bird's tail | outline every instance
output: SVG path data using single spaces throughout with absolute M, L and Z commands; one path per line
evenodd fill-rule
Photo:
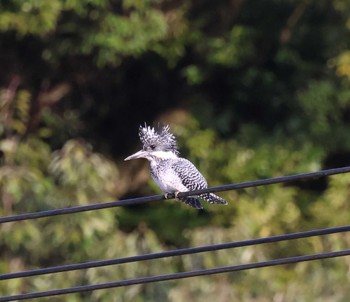
M 199 198 L 194 196 L 190 196 L 186 197 L 178 197 L 178 199 L 188 205 L 189 205 L 194 208 L 199 209 L 203 209 L 203 207 L 199 200 Z
M 212 193 L 207 193 L 205 194 L 201 194 L 200 197 L 204 200 L 208 202 L 210 204 L 221 204 L 226 205 L 228 204 L 226 200 Z

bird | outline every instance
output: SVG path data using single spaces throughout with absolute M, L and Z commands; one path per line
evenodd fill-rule
M 145 122 L 145 125 L 139 127 L 139 137 L 143 147 L 141 150 L 125 158 L 125 161 L 142 158 L 147 159 L 150 163 L 150 174 L 160 189 L 164 192 L 166 198 L 168 193 L 174 193 L 175 198 L 196 209 L 203 209 L 200 198 L 206 201 L 210 204 L 219 204 L 228 205 L 226 200 L 212 193 L 205 193 L 198 195 L 182 197 L 178 196 L 178 192 L 183 192 L 204 189 L 208 187 L 206 179 L 190 161 L 184 158 L 180 157 L 175 136 L 170 131 L 169 125 L 159 125 L 155 127 L 148 126 Z

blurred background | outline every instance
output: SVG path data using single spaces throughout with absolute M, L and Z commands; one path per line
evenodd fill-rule
M 0 212 L 2 216 L 158 194 L 159 190 L 150 177 L 148 162 L 144 160 L 124 162 L 125 157 L 140 149 L 138 130 L 139 124 L 168 123 L 178 139 L 181 155 L 191 160 L 206 177 L 211 186 L 346 166 L 350 164 L 350 2 L 346 0 L 264 0 L 217 0 L 144 0 L 13 0 L 0 2 Z M 350 219 L 350 175 L 343 174 L 327 178 L 220 193 L 229 202 L 228 206 L 205 206 L 207 210 L 197 211 L 175 200 L 4 224 L 0 226 L 0 274 L 66 264 L 123 257 L 172 249 L 241 240 L 348 224 Z M 350 301 L 349 275 L 350 258 L 344 257 L 336 259 L 98 291 L 50 298 L 50 301 L 255 301 Z M 229 265 L 349 248 L 350 235 L 337 235 L 181 257 L 5 281 L 0 282 L 0 295 L 6 295 L 120 280 L 129 278 Z

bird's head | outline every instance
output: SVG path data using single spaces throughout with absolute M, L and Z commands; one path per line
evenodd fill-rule
M 163 159 L 176 158 L 179 153 L 177 147 L 175 136 L 171 133 L 168 125 L 160 126 L 156 128 L 151 127 L 146 125 L 144 126 L 140 126 L 139 131 L 139 136 L 143 146 L 142 150 L 135 153 L 126 158 L 125 157 L 125 161 L 133 159 L 141 158 L 145 158 L 149 160 L 159 160 Z

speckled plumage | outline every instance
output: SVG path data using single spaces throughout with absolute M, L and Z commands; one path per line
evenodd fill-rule
M 170 131 L 169 126 L 164 126 L 158 129 L 153 128 L 146 125 L 143 128 L 141 125 L 139 132 L 140 139 L 143 144 L 143 149 L 133 155 L 129 156 L 126 160 L 143 157 L 150 161 L 151 175 L 154 180 L 162 191 L 166 193 L 182 192 L 208 188 L 207 182 L 203 176 L 193 164 L 189 160 L 178 157 L 178 151 L 175 136 Z M 197 196 L 182 197 L 177 199 L 197 209 L 202 209 L 203 207 L 199 200 L 199 197 L 211 204 L 219 203 L 222 204 L 228 204 L 225 200 L 218 196 L 212 193 L 208 193 Z
M 167 125 L 163 126 L 159 126 L 157 129 L 149 126 L 145 125 L 146 126 L 140 126 L 139 131 L 139 136 L 143 146 L 144 151 L 152 146 L 156 147 L 153 149 L 159 149 L 163 151 L 170 151 L 177 155 L 179 154 L 177 147 L 176 139 L 174 135 L 170 131 L 170 127 Z

